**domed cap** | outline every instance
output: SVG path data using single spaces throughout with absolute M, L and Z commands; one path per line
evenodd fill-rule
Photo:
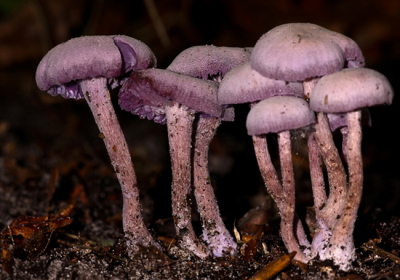
M 250 59 L 251 48 L 223 47 L 218 47 L 210 45 L 206 45 L 204 46 L 197 46 L 191 47 L 181 52 L 172 62 L 168 67 L 167 70 L 178 73 L 207 80 L 211 80 L 216 77 L 223 78 L 228 71 L 241 64 L 249 61 Z
M 386 77 L 378 72 L 371 69 L 361 68 L 344 69 L 344 70 L 322 77 L 316 84 L 310 98 L 310 109 L 317 112 L 336 113 L 348 112 L 367 107 L 379 105 L 391 105 L 394 93 L 392 88 Z
M 303 99 L 287 96 L 276 96 L 261 101 L 252 108 L 247 117 L 246 126 L 249 135 L 257 135 L 271 133 L 277 133 L 283 131 L 296 129 L 315 123 L 315 116 L 314 112 L 310 111 L 308 103 Z
M 251 69 L 250 63 L 245 63 L 228 72 L 223 79 L 220 84 L 218 92 L 218 100 L 219 104 L 237 104 L 257 101 L 274 96 L 294 96 L 304 98 L 303 85 L 298 82 L 287 82 L 280 80 L 276 80 L 270 79 L 261 75 L 256 71 Z
M 306 23 L 293 23 L 282 25 L 274 28 L 262 36 L 256 44 L 252 52 L 251 59 L 251 64 L 252 68 L 264 76 L 274 79 L 289 81 L 303 81 L 309 78 L 323 76 L 340 70 L 345 67 L 362 67 L 364 64 L 364 58 L 361 51 L 355 42 L 351 39 L 341 34 L 328 30 L 317 25 Z
M 78 99 L 83 97 L 79 87 L 79 81 L 84 79 L 100 77 L 113 78 L 119 77 L 129 71 L 156 66 L 156 59 L 149 47 L 140 41 L 123 35 L 117 36 L 87 36 L 72 39 L 53 48 L 44 56 L 37 69 L 36 74 L 36 80 L 38 87 L 52 95 L 60 94 L 66 98 L 73 98 Z
M 130 111 L 132 107 L 138 111 L 132 113 L 141 115 L 149 113 L 150 108 L 156 114 L 161 114 L 163 110 L 156 109 L 157 107 L 162 109 L 174 101 L 188 107 L 196 112 L 203 113 L 215 117 L 219 117 L 225 120 L 233 120 L 233 110 L 227 110 L 222 106 L 218 105 L 217 100 L 217 96 L 218 84 L 212 81 L 208 81 L 183 75 L 166 70 L 158 69 L 149 69 L 133 72 L 121 89 L 119 95 L 119 104 L 122 109 Z M 163 119 L 161 116 L 154 115 L 154 120 Z M 142 105 L 147 107 L 139 109 Z

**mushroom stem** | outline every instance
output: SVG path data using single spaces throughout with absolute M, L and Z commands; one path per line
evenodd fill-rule
M 293 223 L 293 214 L 290 214 L 290 209 L 286 211 L 286 195 L 279 180 L 277 173 L 272 163 L 268 149 L 267 141 L 265 135 L 254 135 L 252 137 L 256 156 L 259 168 L 267 189 L 270 194 L 276 203 L 280 212 L 281 220 L 281 230 L 282 238 L 288 251 L 291 252 L 296 251 L 297 253 L 295 259 L 306 263 L 308 260 L 301 250 L 294 234 Z M 301 223 L 299 223 L 295 226 L 297 231 L 303 232 L 302 236 L 305 236 L 303 227 Z
M 326 202 L 327 198 L 325 187 L 324 176 L 323 178 L 322 161 L 321 156 L 318 148 L 318 144 L 316 140 L 314 132 L 311 132 L 308 139 L 309 155 L 310 173 L 312 185 L 312 189 L 314 198 L 314 203 L 316 215 L 317 219 L 318 219 L 320 215 L 320 211 L 324 206 Z
M 200 117 L 198 120 L 195 135 L 194 164 L 193 168 L 194 188 L 194 192 L 203 227 L 203 237 L 205 241 L 211 249 L 214 256 L 222 257 L 224 252 L 235 254 L 237 245 L 225 226 L 221 218 L 218 206 L 211 183 L 210 176 L 208 169 L 208 156 L 209 146 L 211 141 L 215 135 L 217 129 L 221 123 L 221 119 L 212 117 Z
M 324 220 L 321 216 L 321 211 L 325 206 L 327 199 L 325 188 L 325 184 L 322 167 L 322 161 L 316 138 L 314 132 L 311 132 L 308 139 L 309 155 L 310 172 L 314 202 L 316 220 L 318 225 L 312 241 L 311 256 L 315 257 L 319 254 L 321 259 L 326 259 L 327 250 L 327 246 L 329 239 L 331 235 L 331 231 L 327 229 L 326 224 Z
M 172 106 L 166 106 L 165 110 L 167 121 L 168 136 L 170 148 L 172 171 L 172 212 L 175 224 L 177 234 L 182 238 L 181 241 L 182 246 L 195 254 L 202 259 L 206 258 L 209 254 L 207 247 L 198 240 L 193 229 L 191 218 L 191 205 L 190 201 L 191 183 L 191 147 L 192 127 L 194 118 L 194 114 L 185 109 L 184 106 L 174 102 Z
M 310 78 L 303 81 L 303 89 L 306 100 L 308 101 L 311 95 L 312 91 L 319 79 L 320 78 Z
M 269 152 L 267 143 L 267 139 L 265 135 L 252 135 L 254 150 L 255 148 L 255 153 L 259 168 L 263 179 L 267 189 L 270 194 L 274 200 L 277 204 L 279 209 L 284 203 L 284 196 L 282 187 L 279 181 L 279 179 L 275 169 L 272 163 Z
M 314 236 L 312 244 L 312 256 L 320 255 L 319 256 L 321 260 L 329 259 L 329 249 L 328 244 L 333 231 L 343 212 L 346 203 L 347 185 L 346 174 L 337 149 L 335 145 L 326 115 L 320 112 L 317 115 L 317 122 L 315 125 L 315 136 L 318 142 L 319 150 L 327 170 L 329 185 L 329 195 L 323 208 L 319 210 L 319 215 L 317 216 L 318 228 Z
M 312 242 L 311 255 L 313 258 L 319 255 L 320 259 L 325 260 L 328 256 L 328 243 L 331 236 L 331 230 L 327 229 L 327 224 L 322 215 L 321 210 L 326 206 L 327 197 L 325 189 L 325 185 L 322 168 L 322 162 L 320 153 L 317 141 L 315 137 L 315 133 L 313 131 L 309 136 L 308 142 L 309 150 L 309 155 L 310 171 L 312 186 L 314 200 L 315 214 L 318 227 L 315 232 Z
M 348 128 L 349 127 L 345 126 L 341 128 L 340 127 L 340 131 L 342 135 L 342 155 L 345 163 L 347 164 L 348 158 L 347 153 L 348 135 Z
M 308 145 L 309 149 L 309 157 L 310 171 L 314 201 L 315 211 L 318 220 L 319 213 L 325 204 L 327 199 L 326 193 L 323 173 L 322 168 L 322 162 L 320 152 L 318 148 L 318 143 L 315 137 L 315 132 L 311 132 L 309 135 Z M 306 98 L 308 101 L 314 88 L 319 79 L 320 78 L 310 78 L 303 81 L 303 89 Z
M 278 140 L 280 163 L 281 167 L 282 185 L 285 198 L 284 206 L 281 210 L 281 232 L 288 232 L 291 234 L 286 235 L 286 241 L 284 237 L 285 244 L 289 244 L 293 247 L 288 247 L 289 252 L 298 251 L 294 259 L 307 263 L 308 259 L 299 247 L 294 235 L 295 229 L 294 225 L 295 217 L 295 183 L 292 159 L 291 144 L 290 131 L 283 131 L 278 133 Z M 297 238 L 299 243 L 306 246 L 310 246 L 310 244 L 306 238 L 305 233 L 301 240 L 298 235 Z M 296 219 L 297 223 L 295 228 L 299 227 L 300 220 Z
M 363 183 L 363 170 L 361 148 L 362 133 L 361 124 L 361 110 L 347 113 L 348 130 L 347 151 L 349 178 L 349 189 L 347 193 L 346 203 L 344 211 L 334 231 L 330 240 L 331 247 L 330 250 L 331 257 L 336 265 L 339 265 L 341 269 L 346 271 L 351 268 L 351 261 L 355 260 L 356 256 L 353 238 L 354 225 L 356 220 L 358 208 L 361 202 Z
M 319 213 L 325 204 L 327 199 L 326 193 L 323 173 L 322 168 L 322 162 L 320 152 L 318 148 L 318 144 L 314 132 L 310 132 L 308 141 L 309 153 L 309 157 L 310 171 L 314 201 L 315 210 L 317 219 L 318 219 Z M 313 89 L 320 78 L 310 78 L 303 81 L 303 88 L 306 99 L 309 100 Z
M 320 152 L 318 148 L 318 144 L 316 138 L 315 133 L 311 132 L 309 136 L 308 144 L 309 150 L 309 157 L 310 171 L 314 201 L 315 211 L 318 220 L 319 213 L 325 204 L 327 199 L 326 193 L 323 173 L 322 168 L 322 162 Z M 310 78 L 303 81 L 303 87 L 305 96 L 308 101 L 314 88 L 319 79 L 320 78 Z
M 310 169 L 316 216 L 318 227 L 315 233 L 312 244 L 312 252 L 311 254 L 314 258 L 318 253 L 321 260 L 327 259 L 327 245 L 332 234 L 332 230 L 343 211 L 344 202 L 346 194 L 346 175 L 338 152 L 335 146 L 326 115 L 318 113 L 318 122 L 315 126 L 316 132 L 309 134 L 309 151 Z M 314 88 L 319 79 L 318 77 L 304 80 L 303 85 L 306 99 L 309 99 Z M 321 155 L 327 168 L 329 184 L 329 198 L 326 197 L 325 187 L 323 174 L 321 166 Z M 319 150 L 317 147 L 319 142 Z
M 320 213 L 323 220 L 328 230 L 332 231 L 341 215 L 343 211 L 346 202 L 347 186 L 346 174 L 340 157 L 332 136 L 326 115 L 326 114 L 319 112 L 317 116 L 318 121 L 315 125 L 315 134 L 319 145 L 319 149 L 325 164 L 328 173 L 329 189 L 329 196 L 325 206 Z
M 134 251 L 138 251 L 138 245 L 143 246 L 154 246 L 161 248 L 157 242 L 152 237 L 144 224 L 141 213 L 141 205 L 139 197 L 139 191 L 133 164 L 130 155 L 126 141 L 114 111 L 107 86 L 107 78 L 94 78 L 82 80 L 80 84 L 83 94 L 92 112 L 100 132 L 100 137 L 103 138 L 105 145 L 111 160 L 111 162 L 121 186 L 123 198 L 123 228 L 127 239 L 128 247 L 132 247 Z

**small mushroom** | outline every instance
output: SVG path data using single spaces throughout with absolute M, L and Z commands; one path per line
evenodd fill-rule
M 195 122 L 194 133 L 193 176 L 193 180 L 194 192 L 203 227 L 203 238 L 212 251 L 214 256 L 221 257 L 225 251 L 234 254 L 237 246 L 233 238 L 229 233 L 222 220 L 216 198 L 211 184 L 210 175 L 208 169 L 208 156 L 209 146 L 211 141 L 215 135 L 217 129 L 221 123 L 221 118 L 208 115 L 203 113 L 197 115 Z M 177 56 L 168 67 L 167 70 L 193 77 L 205 80 L 211 80 L 220 82 L 228 71 L 250 59 L 250 50 L 241 48 L 223 47 L 209 46 L 197 46 L 186 49 Z M 233 112 L 233 108 L 227 108 L 224 110 L 229 110 Z
M 258 101 L 276 96 L 287 96 L 298 97 L 304 99 L 304 96 L 302 84 L 297 82 L 287 82 L 268 78 L 263 76 L 256 71 L 252 69 L 250 63 L 245 63 L 229 71 L 221 82 L 218 92 L 218 100 L 220 104 L 226 104 L 251 103 L 251 106 L 255 106 Z M 256 156 L 259 168 L 267 189 L 275 201 L 279 199 L 282 200 L 284 195 L 281 183 L 278 178 L 276 171 L 272 164 L 267 144 L 267 139 L 265 136 L 253 135 L 252 137 Z M 307 248 L 311 246 L 308 240 L 301 222 L 295 213 L 295 225 L 296 237 L 301 245 Z M 278 203 L 278 207 L 284 207 L 284 202 Z M 297 258 L 305 255 L 298 254 Z
M 247 117 L 246 125 L 249 135 L 265 135 L 269 133 L 278 133 L 278 138 L 279 152 L 281 167 L 282 185 L 274 184 L 275 192 L 279 195 L 273 199 L 277 202 L 281 217 L 281 234 L 286 247 L 290 253 L 295 251 L 297 253 L 295 258 L 300 261 L 307 263 L 309 259 L 300 248 L 294 232 L 295 208 L 295 185 L 293 169 L 291 149 L 290 130 L 301 128 L 309 125 L 315 123 L 315 114 L 309 108 L 307 101 L 299 98 L 288 96 L 276 96 L 261 101 L 254 106 L 250 111 Z M 274 172 L 272 163 L 268 162 L 267 165 L 270 170 L 268 175 L 271 177 L 266 180 L 278 182 L 276 173 Z M 265 161 L 270 158 L 264 158 Z M 260 147 L 256 144 L 255 147 Z
M 371 69 L 359 68 L 347 69 L 326 76 L 320 79 L 313 91 L 310 100 L 310 108 L 316 112 L 331 113 L 346 113 L 348 132 L 346 150 L 348 165 L 349 182 L 348 183 L 349 187 L 346 198 L 343 214 L 341 215 L 329 241 L 328 254 L 341 269 L 346 271 L 351 268 L 351 261 L 356 259 L 355 249 L 352 236 L 358 208 L 361 200 L 363 183 L 363 177 L 361 143 L 362 136 L 361 121 L 361 108 L 382 105 L 391 105 L 393 97 L 393 90 L 388 80 L 381 74 Z
M 159 115 L 153 117 L 161 119 L 166 118 L 170 148 L 173 181 L 172 186 L 172 207 L 174 220 L 177 233 L 182 238 L 181 243 L 183 247 L 191 251 L 201 258 L 206 258 L 209 254 L 208 248 L 198 240 L 194 232 L 191 221 L 190 193 L 191 189 L 191 152 L 193 120 L 196 112 L 201 112 L 211 116 L 229 120 L 233 120 L 233 110 L 226 110 L 221 106 L 217 104 L 216 96 L 218 84 L 212 81 L 203 80 L 175 73 L 171 71 L 159 69 L 149 69 L 133 72 L 120 91 L 119 102 L 122 109 L 137 108 L 131 113 L 155 112 L 150 110 L 157 108 Z M 141 108 L 142 100 L 149 102 L 152 106 L 147 105 Z M 129 103 L 137 100 L 138 107 Z M 130 104 L 126 108 L 125 104 Z
M 54 96 L 59 94 L 65 98 L 79 99 L 85 98 L 92 112 L 103 139 L 118 179 L 121 185 L 123 197 L 123 226 L 128 245 L 135 251 L 139 246 L 159 246 L 148 231 L 142 219 L 141 212 L 141 207 L 136 177 L 126 141 L 114 111 L 108 89 L 109 84 L 119 84 L 124 75 L 132 71 L 155 66 L 156 60 L 151 50 L 143 43 L 130 37 L 118 35 L 119 36 L 91 36 L 75 38 L 70 40 L 55 47 L 47 53 L 38 66 L 36 74 L 36 81 L 39 88 Z

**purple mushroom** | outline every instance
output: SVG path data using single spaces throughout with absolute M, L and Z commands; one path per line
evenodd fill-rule
M 297 260 L 307 263 L 309 259 L 300 248 L 299 244 L 294 234 L 295 206 L 295 185 L 292 161 L 290 130 L 301 128 L 311 125 L 315 122 L 315 114 L 309 108 L 308 102 L 303 99 L 290 96 L 276 96 L 261 101 L 254 106 L 250 111 L 247 117 L 246 125 L 249 135 L 259 136 L 262 139 L 260 135 L 265 135 L 269 133 L 278 133 L 278 140 L 281 169 L 282 184 L 279 184 L 279 180 L 273 167 L 272 163 L 268 162 L 270 170 L 263 176 L 267 177 L 267 181 L 276 196 L 274 198 L 277 203 L 281 218 L 281 232 L 284 243 L 289 252 L 296 251 Z M 263 161 L 270 161 L 270 157 L 264 157 Z M 259 145 L 255 145 L 256 152 Z M 267 150 L 262 153 L 267 155 Z
M 310 100 L 310 105 L 311 109 L 317 112 L 330 113 L 346 113 L 348 132 L 346 147 L 349 179 L 346 199 L 344 211 L 332 233 L 329 243 L 327 255 L 343 270 L 347 270 L 351 268 L 351 263 L 356 257 L 352 234 L 354 229 L 354 225 L 357 215 L 357 211 L 361 200 L 363 183 L 363 176 L 361 146 L 362 133 L 361 126 L 361 108 L 382 105 L 391 105 L 393 97 L 393 90 L 388 80 L 382 74 L 370 69 L 361 68 L 357 69 L 346 69 L 326 76 L 320 79 L 313 91 Z
M 210 176 L 208 169 L 208 152 L 210 143 L 216 133 L 217 129 L 221 123 L 221 118 L 212 116 L 205 114 L 199 114 L 194 131 L 193 176 L 193 180 L 194 192 L 203 227 L 203 238 L 212 251 L 214 256 L 221 257 L 225 251 L 235 254 L 237 245 L 225 226 L 220 215 L 219 209 L 211 183 Z M 250 49 L 226 47 L 206 46 L 196 46 L 187 49 L 180 53 L 166 69 L 174 72 L 206 80 L 211 80 L 220 82 L 227 72 L 250 59 Z
M 252 103 L 252 107 L 260 100 L 271 98 L 275 96 L 286 96 L 297 97 L 304 99 L 302 84 L 297 82 L 287 82 L 280 80 L 270 79 L 261 75 L 256 71 L 251 68 L 250 63 L 245 63 L 235 68 L 228 72 L 222 81 L 218 93 L 218 99 L 220 104 Z M 253 143 L 259 167 L 267 189 L 277 203 L 281 213 L 285 213 L 285 194 L 281 183 L 278 178 L 277 173 L 271 161 L 265 136 L 253 135 Z M 295 218 L 295 230 L 282 232 L 282 234 L 286 234 L 285 240 L 290 240 L 288 249 L 298 248 L 297 239 L 301 246 L 310 247 L 310 245 L 301 222 L 295 213 L 294 220 Z M 299 252 L 295 258 L 302 261 L 306 261 L 304 254 Z M 290 149 L 290 142 L 285 150 Z
M 361 51 L 355 42 L 348 37 L 313 24 L 305 23 L 292 23 L 275 27 L 260 38 L 253 49 L 251 60 L 251 66 L 263 76 L 284 81 L 303 81 L 304 90 L 307 100 L 319 77 L 336 72 L 346 67 L 355 68 L 364 66 L 364 59 Z M 338 152 L 334 144 L 325 114 L 318 114 L 315 129 L 315 134 L 311 132 L 309 143 L 311 178 L 315 194 L 316 213 L 318 228 L 314 240 L 319 244 L 324 244 L 322 240 L 327 242 L 333 229 L 337 222 L 336 218 L 342 214 L 344 207 L 347 190 L 346 181 L 346 174 Z M 322 178 L 318 178 L 318 174 L 322 174 L 320 166 L 320 160 L 316 155 L 320 153 L 327 168 L 329 184 L 329 197 L 322 195 L 325 190 Z M 314 247 L 313 256 L 321 252 L 324 246 Z
M 172 207 L 174 220 L 177 233 L 181 238 L 181 243 L 183 247 L 189 250 L 201 258 L 209 256 L 209 250 L 197 238 L 192 227 L 191 218 L 190 196 L 191 188 L 191 160 L 192 126 L 196 111 L 204 113 L 213 117 L 218 117 L 224 120 L 233 120 L 233 110 L 228 110 L 217 104 L 216 96 L 218 84 L 212 81 L 207 81 L 175 73 L 167 70 L 157 69 L 150 69 L 133 72 L 120 91 L 119 102 L 122 109 L 135 108 L 132 113 L 153 119 L 158 119 L 162 123 L 166 121 L 167 125 L 171 159 L 173 180 L 172 185 Z M 142 106 L 146 102 L 148 103 Z
M 118 35 L 119 36 L 89 36 L 72 39 L 55 47 L 47 53 L 38 66 L 36 74 L 36 81 L 39 88 L 54 96 L 59 94 L 65 98 L 79 99 L 85 98 L 92 112 L 106 146 L 112 164 L 122 188 L 123 200 L 123 226 L 128 245 L 135 251 L 139 249 L 137 245 L 146 246 L 159 246 L 148 231 L 142 219 L 141 212 L 141 207 L 136 177 L 126 141 L 120 127 L 112 105 L 107 85 L 119 83 L 126 73 L 155 66 L 156 60 L 151 50 L 143 43 L 130 37 Z

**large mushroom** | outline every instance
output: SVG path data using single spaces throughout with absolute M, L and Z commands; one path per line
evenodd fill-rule
M 173 177 L 172 188 L 172 208 L 176 231 L 180 237 L 182 246 L 202 258 L 209 256 L 209 250 L 197 238 L 192 227 L 191 218 L 190 196 L 191 188 L 191 160 L 192 126 L 196 112 L 204 113 L 213 117 L 219 117 L 225 120 L 233 120 L 234 115 L 232 109 L 225 110 L 222 106 L 218 105 L 216 99 L 218 84 L 212 81 L 208 81 L 191 77 L 166 70 L 158 69 L 149 69 L 133 72 L 120 91 L 119 102 L 121 108 L 144 117 L 160 120 L 167 123 Z
M 388 80 L 382 74 L 370 69 L 361 68 L 357 69 L 346 69 L 326 76 L 320 79 L 313 90 L 310 100 L 310 108 L 316 112 L 329 113 L 346 113 L 348 131 L 346 150 L 349 179 L 349 187 L 346 198 L 345 208 L 333 232 L 329 242 L 328 253 L 331 259 L 343 270 L 347 270 L 351 268 L 351 261 L 355 260 L 356 256 L 353 240 L 353 231 L 359 205 L 361 200 L 363 183 L 363 175 L 361 145 L 362 136 L 361 121 L 361 108 L 382 105 L 391 105 L 393 97 L 393 90 Z
M 259 39 L 252 52 L 251 63 L 252 68 L 264 76 L 269 78 L 287 81 L 302 81 L 304 90 L 307 100 L 317 80 L 322 76 L 336 72 L 344 68 L 355 68 L 364 66 L 364 58 L 360 49 L 353 40 L 341 34 L 328 30 L 317 25 L 306 23 L 290 23 L 273 28 Z M 333 229 L 337 223 L 337 219 L 343 212 L 347 192 L 346 179 L 346 174 L 338 152 L 335 146 L 326 115 L 318 113 L 315 128 L 315 133 L 311 132 L 309 139 L 310 165 L 313 190 L 315 197 L 316 215 L 318 226 L 314 239 L 319 245 L 313 244 L 313 256 L 319 254 L 321 259 L 325 259 L 323 251 Z M 324 196 L 325 188 L 321 176 L 316 176 L 321 172 L 318 153 L 320 153 L 327 169 L 329 184 L 329 197 Z M 318 162 L 311 162 L 314 158 Z
M 277 189 L 275 192 L 278 196 L 274 197 L 280 210 L 281 222 L 281 232 L 284 243 L 289 252 L 296 251 L 297 260 L 307 263 L 308 258 L 300 248 L 299 244 L 294 234 L 295 206 L 295 183 L 293 170 L 290 131 L 308 126 L 315 122 L 315 114 L 309 108 L 308 102 L 303 99 L 290 96 L 276 96 L 261 101 L 254 106 L 250 111 L 247 117 L 246 125 L 249 135 L 265 135 L 269 133 L 278 133 L 278 141 L 281 169 L 282 185 L 275 184 L 277 176 L 272 170 L 268 175 L 273 177 L 266 180 L 271 181 L 272 188 Z M 259 145 L 255 145 L 256 152 Z M 269 160 L 268 156 L 263 160 Z M 273 167 L 272 163 L 267 166 Z
M 194 136 L 193 171 L 193 179 L 194 193 L 203 228 L 203 238 L 215 256 L 221 257 L 225 251 L 234 254 L 237 246 L 233 238 L 229 233 L 224 224 L 221 217 L 218 205 L 211 182 L 208 167 L 208 156 L 209 146 L 211 141 L 215 135 L 217 129 L 221 123 L 221 118 L 212 116 L 205 114 L 199 114 L 195 121 Z M 228 71 L 241 64 L 249 61 L 250 57 L 250 49 L 227 47 L 219 47 L 206 45 L 191 47 L 181 52 L 171 63 L 167 69 L 174 72 L 205 80 L 211 80 L 220 82 Z
M 39 88 L 53 96 L 60 95 L 65 98 L 78 99 L 85 98 L 92 112 L 109 155 L 118 179 L 121 185 L 123 197 L 123 226 L 128 245 L 136 252 L 138 245 L 145 246 L 158 245 L 148 231 L 142 219 L 138 187 L 135 172 L 126 141 L 114 111 L 108 89 L 109 83 L 114 85 L 128 73 L 140 69 L 156 66 L 156 59 L 151 50 L 143 43 L 130 37 L 118 35 L 119 36 L 90 36 L 75 38 L 56 46 L 46 54 L 39 64 L 36 74 L 36 81 Z

